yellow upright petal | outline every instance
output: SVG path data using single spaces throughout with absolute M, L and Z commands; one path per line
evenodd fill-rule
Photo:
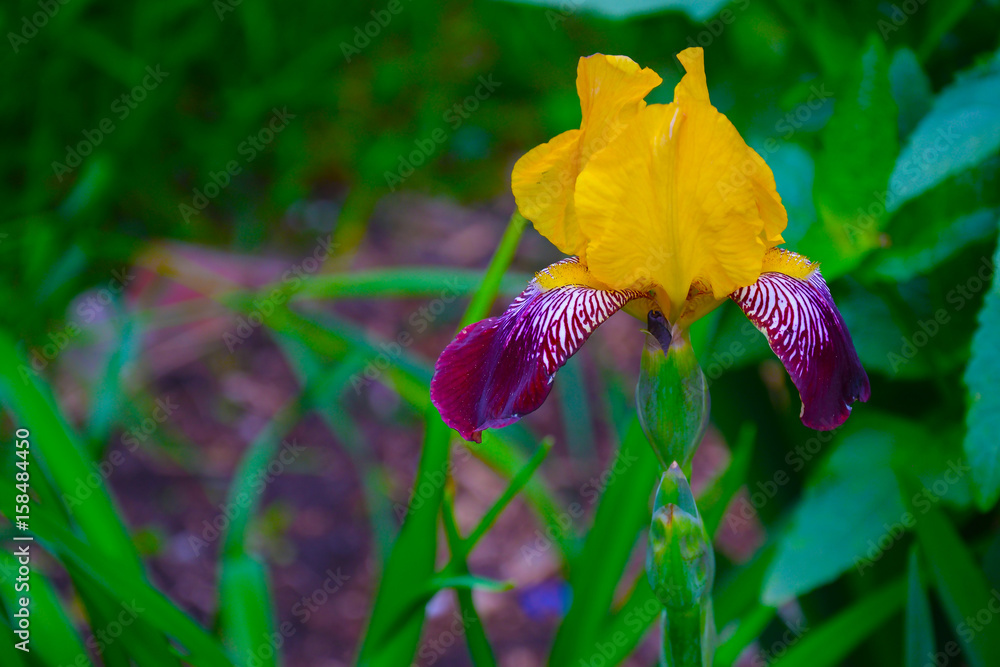
M 592 156 L 604 148 L 621 133 L 638 110 L 645 105 L 643 99 L 662 79 L 649 68 L 641 68 L 627 57 L 598 55 L 579 59 L 577 87 L 581 102 L 582 118 L 581 128 L 561 134 L 546 144 L 536 147 L 517 162 L 512 175 L 512 187 L 518 207 L 523 215 L 534 223 L 536 229 L 564 253 L 579 256 L 584 260 L 588 240 L 580 231 L 574 211 L 573 194 L 577 176 Z
M 673 319 L 679 316 L 694 279 L 702 280 L 717 299 L 758 279 L 765 247 L 760 238 L 763 227 L 751 184 L 734 169 L 745 163 L 747 147 L 731 123 L 709 104 L 693 100 L 688 104 L 651 105 L 640 111 L 621 137 L 606 150 L 596 154 L 578 178 L 575 206 L 583 234 L 591 239 L 587 253 L 589 269 L 597 278 L 613 288 L 658 289 L 657 297 Z
M 700 47 L 690 47 L 677 54 L 677 58 L 687 72 L 675 88 L 674 101 L 681 104 L 688 102 L 710 103 L 706 75 L 704 67 L 704 50 Z
M 650 68 L 642 68 L 628 57 L 597 54 L 579 60 L 577 90 L 581 102 L 582 120 L 581 155 L 584 159 L 579 168 L 584 167 L 588 158 L 603 148 L 622 132 L 638 110 L 645 106 L 643 98 L 663 80 Z
M 579 170 L 578 148 L 581 130 L 570 130 L 559 135 L 547 143 L 537 146 L 522 157 L 515 165 L 511 176 L 512 188 L 518 209 L 525 218 L 532 221 L 537 230 L 566 255 L 578 255 L 585 249 L 586 241 L 580 233 L 572 212 L 573 200 L 572 196 Z
M 787 225 L 787 213 L 777 192 L 772 172 L 761 157 L 752 149 L 747 147 L 747 157 L 741 163 L 740 167 L 753 186 L 761 218 L 764 222 L 764 235 L 762 239 L 769 248 L 784 242 L 781 234 Z M 704 65 L 704 50 L 699 47 L 691 47 L 676 55 L 687 73 L 675 88 L 675 96 L 674 101 L 684 107 L 689 104 L 710 104 L 706 75 Z
M 784 243 L 782 233 L 787 225 L 787 213 L 780 196 L 777 192 L 773 173 L 761 157 L 753 149 L 748 147 L 748 156 L 751 166 L 749 177 L 753 186 L 760 216 L 764 223 L 764 235 L 763 239 L 768 248 Z

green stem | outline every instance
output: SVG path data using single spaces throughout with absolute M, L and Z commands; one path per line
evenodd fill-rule
M 707 596 L 699 605 L 686 609 L 665 609 L 662 615 L 663 645 L 661 659 L 661 667 L 711 667 L 713 657 L 715 636 L 711 597 Z

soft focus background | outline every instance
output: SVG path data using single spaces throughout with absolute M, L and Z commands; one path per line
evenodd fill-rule
M 12 633 L 0 640 L 0 665 L 468 665 L 599 667 L 656 663 L 656 609 L 641 568 L 656 466 L 633 417 L 641 324 L 622 313 L 603 326 L 561 372 L 543 409 L 471 448 L 444 427 L 428 403 L 432 364 L 466 313 L 495 313 L 559 252 L 531 228 L 511 227 L 510 167 L 523 152 L 580 122 L 574 79 L 578 57 L 596 52 L 627 54 L 665 79 L 649 101 L 669 101 L 681 72 L 673 54 L 693 44 L 705 47 L 711 98 L 770 165 L 789 213 L 788 246 L 820 262 L 871 378 L 872 398 L 835 434 L 817 434 L 800 426 L 798 395 L 763 339 L 729 303 L 698 324 L 693 341 L 711 385 L 713 425 L 694 462 L 694 487 L 717 546 L 717 665 L 1000 665 L 1000 393 L 1000 295 L 994 277 L 1000 171 L 1000 4 L 995 0 L 800 3 L 793 0 L 663 1 L 277 3 L 264 0 L 216 0 L 103 4 L 79 0 L 22 0 L 1 6 L 0 161 L 0 397 L 0 513 L 13 521 L 19 472 L 30 472 L 32 653 L 16 652 Z M 26 533 L 4 520 L 0 558 L 0 617 L 11 627 L 18 607 L 12 535 Z M 27 465 L 14 444 L 18 428 L 30 430 Z

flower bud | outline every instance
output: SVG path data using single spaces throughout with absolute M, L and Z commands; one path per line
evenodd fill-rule
M 639 421 L 647 438 L 664 468 L 677 461 L 688 470 L 694 454 L 708 425 L 710 400 L 707 381 L 698 363 L 686 331 L 671 330 L 663 315 L 657 311 L 651 311 L 648 317 L 648 333 L 642 355 L 636 398 Z
M 714 554 L 702 521 L 698 514 L 690 488 L 684 475 L 675 463 L 662 477 L 656 498 L 649 536 L 646 567 L 650 585 L 658 599 L 670 610 L 687 610 L 696 608 L 709 598 L 714 578 Z

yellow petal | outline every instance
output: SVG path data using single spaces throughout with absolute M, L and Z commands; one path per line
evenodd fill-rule
M 769 272 L 778 272 L 802 280 L 807 280 L 811 274 L 819 268 L 819 264 L 811 261 L 806 257 L 791 251 L 779 248 L 771 248 L 766 253 L 763 260 L 762 273 Z
M 625 56 L 609 56 L 597 54 L 589 57 L 581 58 L 578 65 L 577 90 L 581 103 L 582 119 L 581 128 L 583 132 L 581 153 L 586 160 L 621 133 L 637 111 L 646 105 L 642 98 L 663 81 L 652 69 L 644 68 Z M 582 170 L 586 163 L 580 165 Z
M 787 225 L 787 213 L 780 196 L 777 192 L 773 173 L 761 157 L 753 149 L 748 147 L 748 157 L 752 166 L 749 177 L 753 186 L 760 216 L 764 223 L 764 242 L 769 248 L 784 243 L 782 233 Z
M 677 57 L 686 71 L 685 75 L 677 85 L 674 92 L 674 101 L 681 104 L 692 101 L 706 104 L 710 102 L 704 65 L 704 53 L 702 47 L 691 47 L 679 53 Z
M 582 236 L 570 209 L 573 205 L 572 195 L 578 173 L 578 147 L 581 130 L 570 130 L 559 135 L 547 143 L 537 146 L 526 154 L 515 164 L 511 178 L 517 208 L 524 217 L 532 222 L 537 230 L 566 255 L 578 255 L 585 249 L 586 241 Z
M 760 273 L 765 246 L 759 238 L 764 228 L 750 181 L 737 170 L 747 162 L 747 147 L 732 124 L 709 104 L 682 96 L 688 104 L 651 105 L 640 111 L 619 139 L 605 150 L 595 155 L 578 179 L 575 201 L 577 217 L 584 235 L 591 239 L 587 249 L 588 267 L 597 278 L 615 289 L 630 288 L 645 290 L 656 286 L 658 298 L 674 319 L 679 316 L 693 281 L 699 278 L 718 300 L 741 286 L 752 284 Z
M 643 99 L 662 79 L 649 68 L 641 68 L 627 57 L 598 55 L 579 59 L 577 87 L 581 102 L 582 118 L 581 129 L 563 133 L 547 143 L 535 148 L 517 162 L 512 175 L 512 189 L 521 214 L 534 223 L 536 229 L 564 253 L 579 256 L 584 260 L 588 239 L 581 234 L 575 214 L 572 196 L 578 174 L 592 156 L 604 148 L 621 133 L 638 110 L 644 106 Z
M 781 234 L 787 225 L 787 213 L 777 192 L 772 172 L 761 157 L 752 149 L 747 146 L 747 156 L 741 168 L 753 185 L 760 215 L 764 222 L 764 234 L 763 239 L 768 248 L 784 242 Z M 706 104 L 710 103 L 705 70 L 703 49 L 699 47 L 691 47 L 676 55 L 687 73 L 675 88 L 675 102 L 684 106 L 689 103 Z

